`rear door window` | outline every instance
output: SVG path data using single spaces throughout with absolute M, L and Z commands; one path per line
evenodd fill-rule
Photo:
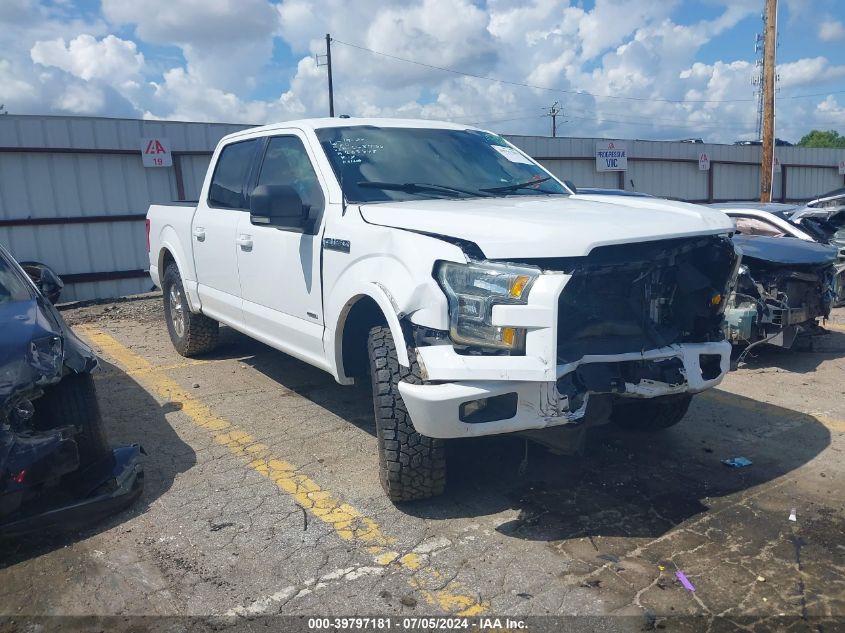
M 247 208 L 246 189 L 247 176 L 251 166 L 260 139 L 252 139 L 250 140 L 226 145 L 221 152 L 216 165 L 208 195 L 208 204 L 213 207 L 243 210 Z

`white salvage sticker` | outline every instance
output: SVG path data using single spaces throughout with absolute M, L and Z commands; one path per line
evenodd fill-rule
M 491 146 L 504 157 L 511 162 L 533 165 L 533 162 L 518 151 L 510 147 L 495 145 Z
M 156 137 L 152 138 L 141 138 L 141 144 L 143 167 L 168 167 L 172 166 L 172 156 L 168 139 L 161 137 Z

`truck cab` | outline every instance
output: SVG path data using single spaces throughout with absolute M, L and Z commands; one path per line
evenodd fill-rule
M 341 118 L 295 121 L 242 131 L 223 138 L 214 152 L 197 206 L 152 205 L 148 215 L 151 278 L 162 289 L 168 329 L 175 348 L 187 357 L 209 352 L 214 346 L 220 322 L 330 373 L 343 386 L 359 378 L 372 382 L 382 485 L 392 501 L 407 501 L 439 494 L 446 483 L 445 441 L 454 438 L 516 432 L 555 432 L 578 438 L 592 425 L 614 421 L 624 426 L 655 430 L 673 425 L 683 418 L 693 394 L 717 385 L 728 369 L 730 349 L 722 334 L 723 305 L 740 262 L 730 239 L 734 224 L 720 211 L 658 199 L 598 201 L 580 200 L 560 180 L 498 134 L 465 126 L 431 121 Z

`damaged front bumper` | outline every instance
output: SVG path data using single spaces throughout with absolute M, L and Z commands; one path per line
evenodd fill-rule
M 0 537 L 9 538 L 37 532 L 66 531 L 82 529 L 131 505 L 143 493 L 144 473 L 141 461 L 141 449 L 139 444 L 114 448 L 111 458 L 95 464 L 76 474 L 72 481 L 60 492 L 53 494 L 43 503 L 32 504 L 0 521 Z
M 557 366 L 557 376 L 555 381 L 474 380 L 429 384 L 399 383 L 399 390 L 416 429 L 422 435 L 439 438 L 473 437 L 566 425 L 580 425 L 590 421 L 590 396 L 609 393 L 621 398 L 649 398 L 685 393 L 697 393 L 718 385 L 729 368 L 731 348 L 729 342 L 720 342 L 679 344 L 643 352 L 621 354 L 586 356 L 578 361 Z M 445 368 L 434 364 L 448 357 L 440 346 L 418 350 L 420 359 L 426 370 L 441 376 Z M 457 364 L 462 357 L 455 354 Z
M 727 236 L 706 236 L 595 248 L 587 258 L 521 261 L 542 268 L 524 305 L 495 305 L 492 311 L 492 326 L 516 328 L 526 333 L 524 354 L 502 355 L 458 348 L 441 338 L 426 337 L 416 349 L 423 384 L 400 383 L 398 387 L 417 432 L 431 437 L 448 438 L 507 433 L 558 426 L 580 426 L 607 421 L 608 403 L 617 398 L 640 399 L 697 393 L 717 385 L 729 370 L 731 345 L 722 338 L 720 306 L 738 266 L 736 251 Z

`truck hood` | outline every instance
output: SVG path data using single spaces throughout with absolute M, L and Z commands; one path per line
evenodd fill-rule
M 695 205 L 659 199 L 603 196 L 595 200 L 574 196 L 538 196 L 391 202 L 361 205 L 360 211 L 365 221 L 374 224 L 464 240 L 475 243 L 489 259 L 563 257 L 585 256 L 599 246 L 733 232 L 733 222 L 723 213 Z

